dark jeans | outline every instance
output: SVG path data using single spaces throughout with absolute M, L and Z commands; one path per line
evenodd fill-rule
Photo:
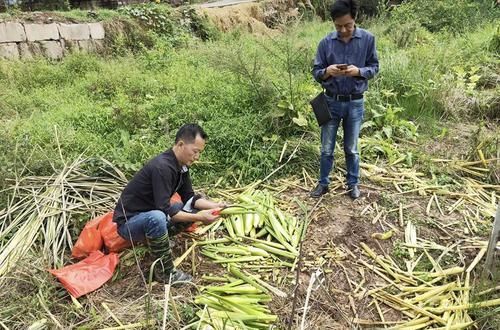
M 142 212 L 137 214 L 128 219 L 124 224 L 117 226 L 118 233 L 122 238 L 136 242 L 144 242 L 148 238 L 158 238 L 170 232 L 177 232 L 181 229 L 190 225 L 190 223 L 174 223 L 170 217 L 163 212 L 158 210 L 150 210 L 152 211 Z M 190 199 L 183 207 L 183 212 L 195 212 L 191 205 L 192 199 Z
M 321 126 L 321 147 L 320 174 L 319 183 L 325 186 L 330 183 L 329 175 L 334 164 L 334 153 L 337 131 L 341 122 L 344 132 L 344 149 L 346 161 L 347 177 L 347 186 L 355 185 L 359 183 L 359 154 L 357 146 L 359 134 L 364 113 L 364 99 L 355 100 L 348 102 L 341 102 L 337 101 L 333 98 L 326 96 L 332 119 L 328 122 Z

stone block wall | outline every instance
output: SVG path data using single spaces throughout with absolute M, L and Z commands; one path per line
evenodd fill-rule
M 101 23 L 91 23 L 71 24 L 59 23 L 41 24 L 14 22 L 0 22 L 0 57 L 10 59 L 30 59 L 37 56 L 44 56 L 51 59 L 61 59 L 66 53 L 73 51 L 79 51 L 92 52 L 101 50 L 103 46 L 103 40 L 105 36 L 105 31 Z

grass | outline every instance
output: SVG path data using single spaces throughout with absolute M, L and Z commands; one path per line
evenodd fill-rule
M 487 309 L 477 308 L 472 308 L 471 313 L 475 319 L 479 320 L 483 326 L 483 329 L 498 329 L 500 326 L 500 307 L 492 307 Z M 499 293 L 495 294 L 495 290 L 491 290 L 495 285 L 495 283 L 489 280 L 485 279 L 478 279 L 474 285 L 474 289 L 471 294 L 471 301 L 474 303 L 478 303 L 482 301 L 498 298 L 498 294 Z M 496 265 L 496 273 L 494 276 L 497 280 L 500 276 L 500 266 Z M 497 260 L 498 263 L 498 257 Z
M 215 182 L 221 177 L 229 183 L 240 179 L 247 182 L 264 176 L 275 168 L 282 147 L 286 140 L 296 140 L 302 130 L 317 137 L 313 118 L 306 101 L 316 92 L 317 87 L 310 77 L 308 67 L 318 41 L 331 30 L 331 24 L 314 21 L 290 28 L 285 37 L 264 38 L 229 33 L 218 40 L 201 44 L 186 39 L 185 47 L 175 48 L 160 40 L 154 48 L 135 55 L 131 54 L 119 57 L 102 57 L 84 54 L 72 54 L 59 63 L 52 63 L 41 59 L 24 63 L 0 62 L 1 92 L 0 115 L 7 128 L 1 133 L 2 147 L 2 177 L 12 176 L 13 164 L 24 163 L 34 174 L 52 170 L 46 160 L 53 159 L 57 151 L 53 143 L 55 125 L 60 132 L 64 153 L 69 159 L 82 152 L 90 156 L 105 156 L 130 174 L 138 169 L 144 161 L 170 144 L 176 127 L 187 121 L 197 121 L 203 124 L 211 137 L 204 160 L 196 172 L 200 183 Z M 494 65 L 493 54 L 481 50 L 495 30 L 491 23 L 459 38 L 444 34 L 434 36 L 432 41 L 403 48 L 395 47 L 392 33 L 383 31 L 383 22 L 368 27 L 377 34 L 381 71 L 379 77 L 371 83 L 367 106 L 367 119 L 374 108 L 385 102 L 384 93 L 391 90 L 395 95 L 389 102 L 403 108 L 402 117 L 416 121 L 425 130 L 439 125 L 438 118 L 447 115 L 452 116 L 454 111 L 443 97 L 456 79 L 445 80 L 444 76 L 451 66 L 461 65 L 466 68 L 483 63 Z M 272 117 L 280 100 L 292 100 L 295 109 L 281 117 Z M 307 127 L 298 127 L 291 121 L 300 112 L 309 120 Z M 302 50 L 302 55 L 292 64 L 286 62 L 286 54 Z M 297 165 L 315 168 L 313 154 Z M 290 92 L 294 93 L 295 99 L 289 99 Z M 289 75 L 290 80 L 281 78 Z

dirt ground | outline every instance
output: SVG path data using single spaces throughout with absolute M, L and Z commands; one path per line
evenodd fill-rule
M 305 202 L 310 210 L 314 209 L 303 245 L 301 268 L 298 274 L 299 282 L 293 299 L 294 284 L 297 274 L 287 269 L 281 271 L 279 276 L 286 279 L 280 284 L 275 282 L 273 284 L 289 294 L 288 298 L 274 297 L 269 307 L 280 319 L 277 329 L 288 329 L 294 301 L 296 305 L 292 329 L 298 328 L 304 312 L 303 308 L 311 275 L 319 269 L 322 273 L 323 282 L 312 289 L 306 317 L 306 329 L 352 329 L 359 325 L 356 320 L 364 320 L 368 322 L 381 321 L 374 305 L 370 305 L 372 299 L 365 294 L 361 288 L 369 289 L 379 287 L 384 283 L 381 278 L 357 262 L 363 254 L 359 243 L 364 242 L 379 255 L 394 255 L 394 241 L 403 240 L 404 229 L 399 226 L 397 218 L 388 217 L 385 222 L 372 223 L 373 216 L 369 212 L 362 215 L 363 210 L 374 202 L 390 207 L 401 199 L 389 192 L 364 186 L 362 198 L 352 201 L 341 188 L 327 194 L 320 201 L 309 198 L 308 193 L 310 186 L 304 185 L 303 189 L 292 188 L 282 193 L 280 197 L 284 200 L 298 199 Z M 147 258 L 139 260 L 145 278 L 144 280 L 133 256 L 130 254 L 121 261 L 119 274 L 117 279 L 89 297 L 96 306 L 105 301 L 117 307 L 112 311 L 120 319 L 132 322 L 142 320 L 144 311 L 131 318 L 129 305 L 142 304 L 145 298 L 147 278 Z M 225 275 L 225 270 L 219 265 L 213 264 L 197 250 L 193 257 L 188 257 L 179 267 L 195 276 L 195 285 L 186 287 L 171 289 L 177 306 L 185 306 L 191 303 L 198 292 L 197 287 L 209 284 L 200 278 L 204 275 Z M 451 231 L 438 231 L 422 227 L 419 234 L 431 240 L 445 244 L 453 240 Z M 419 197 L 405 198 L 405 204 L 415 205 L 408 213 L 408 217 L 418 219 L 425 211 L 426 199 Z M 192 242 L 192 236 L 184 233 L 175 238 L 176 244 L 174 251 L 175 256 L 181 255 Z M 397 231 L 390 240 L 376 240 L 371 237 L 372 233 L 388 231 L 389 224 Z M 385 321 L 401 321 L 402 315 L 391 308 L 382 306 Z M 163 286 L 155 284 L 152 289 L 154 302 L 163 299 Z M 456 220 L 452 216 L 439 219 L 441 225 L 452 223 Z M 183 309 L 178 312 L 184 320 L 191 311 Z M 184 325 L 173 320 L 173 329 Z M 156 309 L 160 311 L 162 306 L 156 304 Z M 469 257 L 470 260 L 476 256 L 473 252 Z M 438 213 L 430 216 L 438 217 Z M 116 302 L 123 307 L 118 308 Z M 371 328 L 365 324 L 364 328 Z
M 400 194 L 395 188 L 378 186 L 363 178 L 362 197 L 354 201 L 347 196 L 343 184 L 343 179 L 335 172 L 332 187 L 336 188 L 319 200 L 310 198 L 308 194 L 315 184 L 312 179 L 304 177 L 292 178 L 278 182 L 277 186 L 289 185 L 285 191 L 275 195 L 287 205 L 294 205 L 294 200 L 299 200 L 307 206 L 310 222 L 302 247 L 299 272 L 286 269 L 262 274 L 274 285 L 289 294 L 288 298 L 273 297 L 268 307 L 280 318 L 276 329 L 288 329 L 292 317 L 292 329 L 298 329 L 304 314 L 304 306 L 311 275 L 319 270 L 321 282 L 313 285 L 305 318 L 305 329 L 333 329 L 378 328 L 372 323 L 381 321 L 380 312 L 386 321 L 399 321 L 404 317 L 401 313 L 381 303 L 379 312 L 365 291 L 383 286 L 384 280 L 365 265 L 360 264 L 360 260 L 366 257 L 359 244 L 364 243 L 379 255 L 391 258 L 404 266 L 404 252 L 397 243 L 404 242 L 404 227 L 397 212 L 393 212 L 401 202 L 405 206 L 403 223 L 410 220 L 418 226 L 418 236 L 446 247 L 457 241 L 466 241 L 472 238 L 487 240 L 487 231 L 473 236 L 466 230 L 460 213 L 454 212 L 442 214 L 434 207 L 428 210 L 429 197 L 416 194 Z M 136 304 L 141 307 L 146 295 L 148 260 L 142 257 L 144 250 L 136 261 L 131 253 L 122 258 L 117 279 L 89 297 L 97 306 L 102 302 L 113 302 L 115 315 L 128 322 L 137 322 L 143 319 L 145 310 L 141 310 L 135 315 L 130 315 L 130 306 Z M 226 273 L 223 267 L 212 263 L 195 248 L 195 253 L 183 261 L 180 268 L 195 275 L 195 282 L 193 286 L 171 289 L 174 300 L 179 308 L 176 312 L 183 321 L 171 320 L 172 329 L 180 329 L 195 312 L 187 307 L 193 300 L 201 286 L 209 284 L 201 279 L 203 275 L 222 275 Z M 455 260 L 442 260 L 443 267 L 470 264 L 477 254 L 477 249 L 464 249 Z M 179 256 L 192 244 L 194 237 L 185 233 L 175 237 L 174 255 Z M 435 148 L 432 154 L 436 157 L 453 156 L 448 153 L 454 150 L 464 155 L 463 140 L 450 138 L 449 145 L 456 145 L 458 140 L 462 147 Z M 152 288 L 152 301 L 161 301 L 164 295 L 163 286 L 156 284 Z M 395 233 L 389 240 L 379 240 L 372 238 L 372 234 L 387 232 L 391 228 Z M 296 215 L 300 221 L 305 221 L 305 216 L 298 206 L 288 210 Z M 449 208 L 456 200 L 443 198 L 440 202 L 443 209 Z M 386 215 L 378 220 L 373 205 L 387 211 Z M 153 302 L 153 309 L 159 312 L 163 306 Z M 139 271 L 138 263 L 143 271 Z
M 468 267 L 479 251 L 473 242 L 485 242 L 491 229 L 490 218 L 476 217 L 477 230 L 471 233 L 461 213 L 451 210 L 457 198 L 438 196 L 441 210 L 429 202 L 432 195 L 422 195 L 415 192 L 402 194 L 390 184 L 382 185 L 362 171 L 362 197 L 354 201 L 347 196 L 341 171 L 335 170 L 332 174 L 331 191 L 320 199 L 309 198 L 309 191 L 315 186 L 314 173 L 278 180 L 261 188 L 270 189 L 284 211 L 295 215 L 299 221 L 310 221 L 302 245 L 298 265 L 294 270 L 289 268 L 258 270 L 263 279 L 288 294 L 287 298 L 274 297 L 267 305 L 279 319 L 274 329 L 299 329 L 304 318 L 304 329 L 353 329 L 382 327 L 379 321 L 400 321 L 408 318 L 393 308 L 383 303 L 375 305 L 369 291 L 387 286 L 388 280 L 376 272 L 374 260 L 367 256 L 361 245 L 365 244 L 377 255 L 394 262 L 401 270 L 405 270 L 408 259 L 408 249 L 405 245 L 405 226 L 409 220 L 416 226 L 419 239 L 453 249 L 442 258 L 440 250 L 428 250 L 442 268 Z M 49 312 L 42 315 L 52 315 L 70 329 L 93 329 L 117 326 L 117 320 L 124 324 L 133 324 L 148 319 L 161 320 L 165 306 L 165 287 L 161 284 L 151 282 L 148 275 L 151 262 L 145 247 L 140 246 L 120 253 L 120 262 L 112 280 L 97 290 L 79 299 L 83 307 L 76 306 L 56 279 L 45 270 L 43 260 L 25 264 L 4 284 L 10 289 L 0 292 L 0 299 L 16 302 L 8 306 L 8 314 L 19 323 L 25 320 L 34 321 L 36 316 L 28 317 L 21 300 L 32 308 L 28 312 L 39 308 L 38 299 L 45 297 Z M 215 284 L 203 280 L 203 275 L 227 275 L 225 268 L 202 255 L 198 247 L 178 267 L 194 276 L 194 284 L 171 289 L 167 329 L 181 329 L 196 320 L 196 313 L 202 306 L 192 305 L 202 286 Z M 474 129 L 465 130 L 459 126 L 450 128 L 449 138 L 444 139 L 450 146 L 432 149 L 431 157 L 465 157 L 473 143 L 463 143 L 472 138 Z M 192 245 L 194 240 L 206 238 L 183 233 L 174 238 L 173 255 L 178 258 Z M 371 234 L 385 232 L 393 230 L 393 236 L 386 240 L 374 239 Z M 435 268 L 430 261 L 421 261 L 418 271 L 429 272 Z M 456 129 L 471 135 L 464 139 L 453 139 Z M 489 193 L 499 199 L 498 183 Z M 309 290 L 313 273 L 319 279 Z M 431 147 L 423 142 L 421 147 L 428 151 Z M 310 294 L 307 310 L 305 306 L 308 290 Z M 307 215 L 297 202 L 304 203 Z M 399 211 L 400 205 L 404 205 L 403 217 Z M 217 235 L 226 235 L 221 227 Z M 472 273 L 472 279 L 478 278 L 478 274 Z M 498 292 L 490 298 L 498 299 Z M 471 204 L 464 208 L 474 210 Z M 462 147 L 455 147 L 458 140 Z M 38 298 L 36 292 L 44 295 Z

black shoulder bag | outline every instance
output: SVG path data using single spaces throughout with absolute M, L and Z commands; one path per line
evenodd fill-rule
M 319 126 L 321 126 L 332 119 L 332 117 L 329 109 L 324 91 L 321 91 L 315 98 L 310 101 L 312 108 L 317 120 Z

